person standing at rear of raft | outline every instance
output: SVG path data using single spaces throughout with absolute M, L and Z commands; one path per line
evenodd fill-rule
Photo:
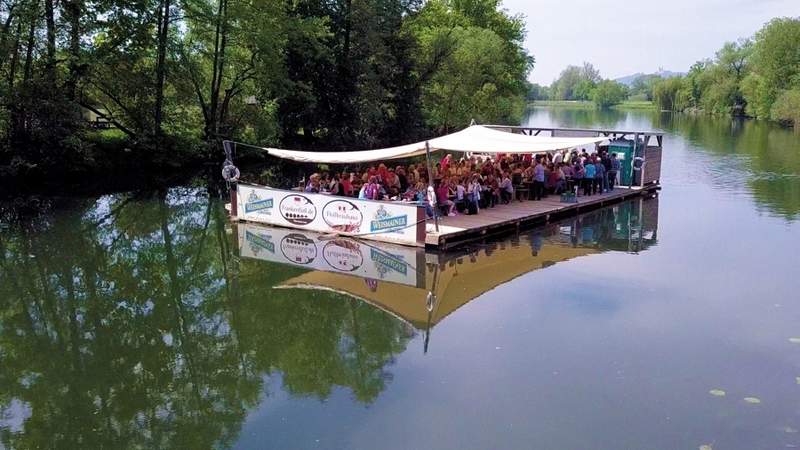
M 578 158 L 576 158 L 574 164 L 574 171 L 573 169 L 575 195 L 577 196 L 580 190 L 583 186 L 583 182 L 585 171 Z
M 583 178 L 584 194 L 585 196 L 589 196 L 593 195 L 594 191 L 594 180 L 596 173 L 596 168 L 591 159 L 587 158 L 584 167 L 584 180 Z
M 604 168 L 604 172 L 603 185 L 604 189 L 606 192 L 610 191 L 609 174 L 611 170 L 611 160 L 607 151 L 603 151 L 601 155 L 601 161 Z
M 596 170 L 595 183 L 595 191 L 598 193 L 603 193 L 607 191 L 607 185 L 606 187 L 607 180 L 605 168 L 600 159 L 597 159 L 595 166 Z
M 613 190 L 616 183 L 617 174 L 618 174 L 621 167 L 621 164 L 618 158 L 616 153 L 612 153 L 610 161 L 611 165 L 611 169 L 608 174 L 609 184 L 609 189 Z
M 534 181 L 533 185 L 534 195 L 534 200 L 541 200 L 544 190 L 545 184 L 545 170 L 544 166 L 541 161 L 541 157 L 536 157 L 536 164 L 534 168 Z

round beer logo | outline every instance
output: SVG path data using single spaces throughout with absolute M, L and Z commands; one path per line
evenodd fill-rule
M 284 219 L 293 224 L 298 225 L 305 225 L 311 223 L 316 217 L 316 208 L 310 199 L 301 195 L 293 194 L 285 197 L 281 202 L 279 208 L 280 212 Z
M 317 256 L 317 249 L 313 240 L 301 234 L 295 233 L 284 236 L 280 244 L 281 251 L 286 259 L 292 263 L 304 265 L 309 264 L 315 260 Z
M 337 199 L 329 202 L 323 207 L 322 214 L 324 220 L 329 227 L 336 231 L 350 233 L 357 232 L 361 226 L 363 219 L 363 215 L 356 204 L 346 200 Z
M 323 257 L 328 264 L 330 266 L 336 270 L 347 272 L 352 272 L 358 269 L 362 266 L 364 259 L 358 244 L 349 240 L 338 239 L 338 240 L 329 241 L 323 248 Z

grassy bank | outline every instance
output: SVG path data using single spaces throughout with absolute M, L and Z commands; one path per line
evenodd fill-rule
M 590 101 L 572 101 L 550 100 L 540 100 L 529 103 L 529 106 L 537 106 L 556 107 L 582 109 L 595 109 L 596 105 Z M 654 109 L 654 104 L 649 101 L 635 101 L 631 100 L 613 106 L 612 109 L 627 110 L 649 110 Z

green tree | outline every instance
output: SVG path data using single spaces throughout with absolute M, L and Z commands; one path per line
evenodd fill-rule
M 784 90 L 800 87 L 800 35 L 800 18 L 776 18 L 765 25 L 755 36 L 751 61 L 752 72 L 747 76 L 743 84 L 744 95 L 750 107 L 749 112 L 753 115 L 760 118 L 769 118 L 772 111 L 772 106 Z
M 602 108 L 606 108 L 620 103 L 626 99 L 628 94 L 626 86 L 615 81 L 609 80 L 602 80 L 591 93 L 591 98 L 597 107 Z
M 519 121 L 524 107 L 524 97 L 527 91 L 527 75 L 534 61 L 523 49 L 525 32 L 523 19 L 518 16 L 509 16 L 498 8 L 497 1 L 473 1 L 453 2 L 437 0 L 426 3 L 420 14 L 409 23 L 408 30 L 416 36 L 420 46 L 416 64 L 423 69 L 419 74 L 421 85 L 421 103 L 427 124 L 441 131 L 466 126 L 473 119 L 480 122 L 513 123 Z
M 552 84 L 551 89 L 556 99 L 561 100 L 588 100 L 594 87 L 601 79 L 599 72 L 591 63 L 584 62 L 582 66 L 569 66 L 562 71 L 559 76 Z
M 0 0 L 0 171 L 29 175 L 90 171 L 121 166 L 177 164 L 216 157 L 220 140 L 231 138 L 261 144 L 309 148 L 362 148 L 398 144 L 468 124 L 471 118 L 488 122 L 518 122 L 528 90 L 527 76 L 534 59 L 524 50 L 525 18 L 508 13 L 497 0 L 363 0 L 304 1 L 254 0 L 238 3 L 228 0 Z M 92 129 L 86 119 L 96 119 L 115 128 L 118 146 L 110 146 L 105 134 Z M 590 80 L 598 76 L 590 64 L 581 69 Z
M 657 75 L 643 75 L 636 78 L 632 83 L 629 94 L 633 97 L 637 97 L 643 100 L 649 101 L 653 101 L 653 88 L 656 82 L 662 79 Z
M 774 120 L 792 125 L 796 128 L 800 128 L 800 88 L 795 88 L 793 89 L 784 91 L 779 94 L 776 101 L 772 106 L 770 117 Z
M 657 82 L 654 87 L 654 101 L 658 109 L 664 111 L 682 111 L 687 105 L 685 93 L 687 92 L 684 85 L 684 79 L 680 77 L 671 77 Z
M 529 101 L 546 100 L 550 98 L 550 90 L 548 86 L 543 86 L 536 83 L 529 83 L 528 86 L 526 99 Z
M 707 70 L 713 63 L 709 60 L 703 60 L 695 63 L 691 67 L 685 78 L 684 89 L 684 94 L 687 101 L 686 107 L 692 107 L 699 108 L 701 104 L 703 92 L 707 89 L 711 81 L 707 74 Z
M 592 99 L 593 93 L 598 85 L 593 80 L 585 79 L 581 79 L 578 83 L 574 88 L 573 99 L 578 100 L 584 101 Z

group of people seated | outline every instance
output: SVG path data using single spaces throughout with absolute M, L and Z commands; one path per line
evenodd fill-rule
M 613 189 L 620 170 L 620 162 L 616 154 L 603 151 L 591 154 L 585 151 L 572 150 L 538 155 L 527 154 L 497 155 L 493 157 L 475 155 L 455 161 L 449 153 L 433 167 L 433 186 L 428 183 L 429 175 L 425 164 L 389 167 L 384 164 L 372 165 L 362 170 L 333 173 L 312 173 L 304 187 L 305 192 L 321 192 L 362 199 L 416 202 L 424 203 L 430 217 L 438 213 L 454 216 L 459 213 L 477 214 L 481 208 L 492 208 L 499 204 L 506 204 L 515 199 L 522 201 L 525 195 L 530 200 L 541 200 L 549 194 L 560 194 L 567 191 L 579 194 L 579 189 L 587 196 Z

